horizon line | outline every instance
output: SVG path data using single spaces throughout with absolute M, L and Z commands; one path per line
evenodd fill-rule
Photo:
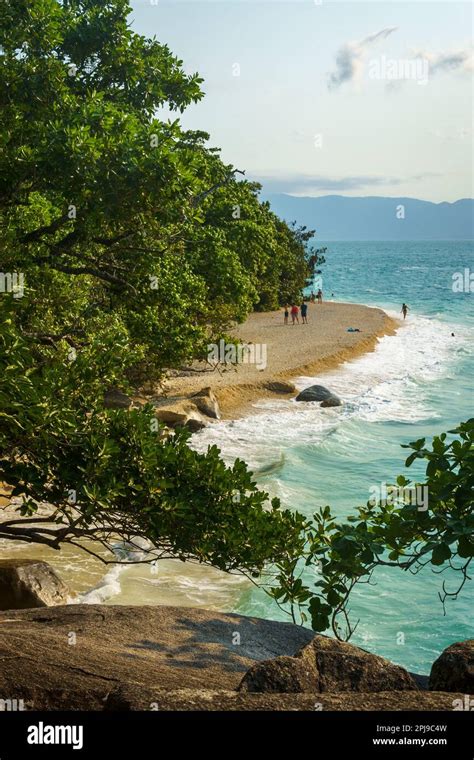
M 283 191 L 268 191 L 267 195 L 283 195 L 287 197 L 298 198 L 309 198 L 313 199 L 324 198 L 344 198 L 357 200 L 358 199 L 395 199 L 414 200 L 435 205 L 446 204 L 453 205 L 462 201 L 474 201 L 474 197 L 464 197 L 451 201 L 437 201 L 429 200 L 413 196 L 392 195 L 346 195 L 338 193 L 328 193 L 317 195 L 296 194 Z M 264 193 L 264 187 L 262 184 L 262 190 Z

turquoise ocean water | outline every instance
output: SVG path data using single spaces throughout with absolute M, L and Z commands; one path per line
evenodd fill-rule
M 195 438 L 200 449 L 212 442 L 218 444 L 227 460 L 240 456 L 256 470 L 270 463 L 279 463 L 271 475 L 259 477 L 260 485 L 281 498 L 282 502 L 311 516 L 315 507 L 330 504 L 338 515 L 346 515 L 369 498 L 369 485 L 392 481 L 403 470 L 407 452 L 399 447 L 404 443 L 444 431 L 473 415 L 474 341 L 474 293 L 453 291 L 453 274 L 474 268 L 471 242 L 329 243 L 322 277 L 325 297 L 382 307 L 390 314 L 397 315 L 404 300 L 410 307 L 409 317 L 396 335 L 381 338 L 375 351 L 320 377 L 297 378 L 296 383 L 301 388 L 318 381 L 336 391 L 346 402 L 342 409 L 325 409 L 292 401 L 260 403 L 260 415 L 208 428 Z M 428 568 L 416 576 L 391 568 L 376 573 L 374 586 L 363 586 L 355 593 L 351 607 L 353 618 L 361 620 L 352 642 L 419 672 L 427 672 L 439 652 L 452 642 L 473 636 L 474 581 L 456 601 L 448 601 L 446 616 L 437 595 L 443 578 L 454 583 L 452 570 L 437 576 Z M 234 605 L 234 612 L 278 619 L 287 619 L 262 591 L 245 588 Z M 413 466 L 405 473 L 410 477 L 421 477 L 424 469 Z

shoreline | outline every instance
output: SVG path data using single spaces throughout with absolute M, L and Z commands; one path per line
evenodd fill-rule
M 206 386 L 212 388 L 219 402 L 223 419 L 237 419 L 244 416 L 262 414 L 265 410 L 254 405 L 257 401 L 268 399 L 289 399 L 298 393 L 289 382 L 299 376 L 326 372 L 374 350 L 380 337 L 394 333 L 399 328 L 399 322 L 386 314 L 382 309 L 362 305 L 329 303 L 311 307 L 308 325 L 283 326 L 283 312 L 254 313 L 248 321 L 234 329 L 234 335 L 247 342 L 268 337 L 268 365 L 263 372 L 250 365 L 239 365 L 238 372 L 233 368 L 225 372 L 185 373 L 168 381 L 167 395 L 177 394 L 190 396 Z M 33 557 L 50 562 L 76 593 L 83 594 L 99 587 L 106 573 L 102 565 L 89 556 L 86 564 L 79 563 L 79 572 L 70 573 L 67 566 L 78 561 L 78 554 L 64 547 L 59 558 L 51 548 L 35 545 Z M 2 547 L 6 557 L 31 557 L 31 546 L 25 544 L 12 546 L 9 553 Z M 11 499 L 0 490 L 0 508 L 3 520 L 7 518 L 13 506 L 6 508 Z M 267 387 L 270 382 L 288 383 L 289 390 L 285 393 L 272 391 Z M 283 342 L 279 334 L 304 336 L 307 326 L 306 340 L 302 336 L 299 341 Z M 350 316 L 353 326 L 360 326 L 361 333 L 346 333 L 346 324 Z M 205 602 L 191 605 L 209 609 L 213 606 L 207 598 Z M 222 589 L 226 599 L 234 594 L 234 588 Z M 186 593 L 179 591 L 180 603 L 187 606 Z M 165 572 L 169 573 L 170 583 L 175 569 L 170 566 Z M 131 594 L 136 579 L 132 578 L 127 594 Z M 208 418 L 208 429 L 218 422 Z
M 164 384 L 164 395 L 169 398 L 187 399 L 205 387 L 211 388 L 217 399 L 223 419 L 236 419 L 250 413 L 258 413 L 255 403 L 263 399 L 290 398 L 296 394 L 290 382 L 302 375 L 314 375 L 332 370 L 345 363 L 375 350 L 379 339 L 386 335 L 393 335 L 400 326 L 402 322 L 391 317 L 379 308 L 359 304 L 330 302 L 308 305 L 308 324 L 283 325 L 283 311 L 254 313 L 242 324 L 232 330 L 232 335 L 245 345 L 265 344 L 268 360 L 265 367 L 259 369 L 256 365 L 242 364 L 219 372 L 202 363 L 196 363 L 190 368 L 167 378 Z M 275 390 L 271 388 L 271 383 L 287 383 L 288 389 Z M 359 328 L 360 332 L 346 332 L 350 326 Z

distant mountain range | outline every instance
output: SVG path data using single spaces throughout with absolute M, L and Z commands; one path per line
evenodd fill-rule
M 262 193 L 262 199 L 269 201 L 275 213 L 288 222 L 295 220 L 299 223 L 316 230 L 318 240 L 323 242 L 338 240 L 465 240 L 474 238 L 474 199 L 462 199 L 452 203 L 445 202 L 437 203 L 410 198 L 398 197 L 353 197 L 334 195 L 315 197 L 298 197 L 285 194 Z

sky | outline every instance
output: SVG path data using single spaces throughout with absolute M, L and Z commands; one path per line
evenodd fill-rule
M 247 178 L 260 181 L 265 191 L 314 196 L 337 194 L 352 196 L 408 196 L 438 202 L 473 197 L 473 58 L 472 35 L 473 5 L 455 0 L 412 0 L 408 2 L 317 0 L 132 0 L 132 29 L 167 44 L 189 73 L 198 71 L 204 79 L 205 99 L 187 109 L 181 118 L 184 127 L 210 132 L 210 145 L 221 148 L 223 160 L 246 172 Z

